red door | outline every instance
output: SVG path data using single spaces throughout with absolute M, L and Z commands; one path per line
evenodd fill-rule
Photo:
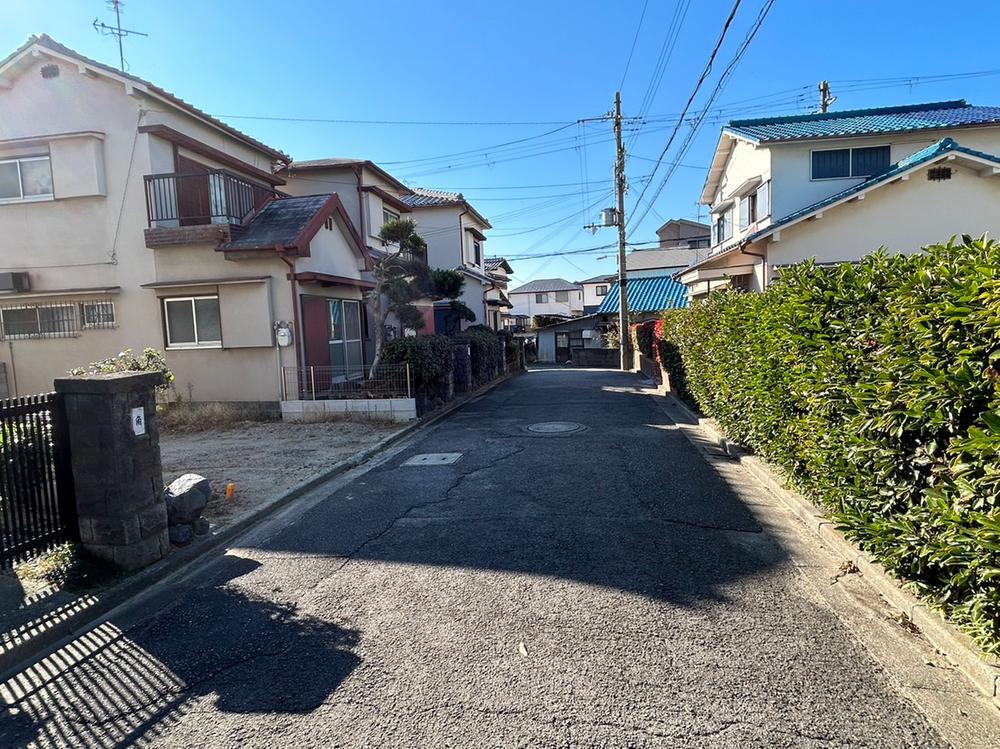
M 176 167 L 179 172 L 187 176 L 177 178 L 177 197 L 178 217 L 180 226 L 199 225 L 211 223 L 210 177 L 206 166 L 178 154 L 176 158 Z M 199 176 L 189 176 L 194 173 Z
M 302 317 L 302 333 L 306 366 L 330 367 L 330 320 L 329 303 L 327 298 L 308 295 L 301 295 Z

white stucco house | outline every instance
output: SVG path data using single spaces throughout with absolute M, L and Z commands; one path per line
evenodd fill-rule
M 511 290 L 509 295 L 513 306 L 512 314 L 516 317 L 530 319 L 538 315 L 568 318 L 583 315 L 583 290 L 581 286 L 560 278 L 534 280 Z
M 908 253 L 961 234 L 978 235 L 995 230 L 1000 216 L 1000 107 L 974 106 L 958 100 L 933 103 L 795 116 L 732 121 L 723 129 L 700 200 L 711 207 L 713 221 L 712 244 L 708 255 L 677 274 L 694 299 L 724 285 L 763 291 L 785 266 L 809 259 L 825 264 L 856 260 L 884 246 L 890 251 Z
M 502 330 L 508 327 L 512 316 L 513 305 L 508 294 L 509 279 L 514 270 L 504 257 L 493 257 L 484 259 L 484 267 L 491 280 L 491 284 L 486 291 L 487 325 L 494 330 Z
M 481 214 L 459 193 L 414 187 L 409 194 L 402 195 L 401 199 L 411 210 L 410 216 L 416 223 L 418 233 L 425 239 L 428 249 L 428 263 L 435 268 L 458 270 L 465 276 L 465 285 L 460 299 L 475 315 L 475 321 L 460 320 L 452 313 L 449 301 L 437 302 L 434 307 L 434 333 L 449 334 L 473 325 L 490 325 L 492 317 L 488 314 L 487 293 L 495 283 L 485 267 L 485 231 L 492 228 L 488 220 Z

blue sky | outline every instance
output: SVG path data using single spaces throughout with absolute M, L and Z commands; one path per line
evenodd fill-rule
M 602 205 L 611 205 L 613 150 L 610 123 L 575 124 L 577 120 L 607 113 L 636 39 L 623 91 L 625 115 L 646 114 L 640 130 L 628 133 L 631 211 L 718 36 L 733 0 L 548 0 L 520 2 L 366 0 L 362 2 L 262 2 L 258 0 L 127 0 L 122 25 L 151 35 L 126 41 L 126 58 L 131 70 L 299 159 L 338 156 L 370 158 L 413 185 L 461 191 L 493 222 L 488 254 L 541 257 L 513 261 L 517 281 L 559 276 L 574 280 L 616 269 L 610 250 L 547 258 L 543 256 L 614 243 L 615 230 L 583 231 Z M 942 19 L 941 4 L 917 0 L 843 0 L 833 3 L 778 0 L 643 222 L 629 225 L 630 242 L 649 242 L 664 218 L 706 216 L 695 206 L 721 125 L 730 118 L 808 112 L 818 104 L 817 81 L 830 79 L 839 109 L 961 98 L 980 104 L 1000 104 L 999 74 L 926 81 L 925 77 L 998 70 L 994 45 L 955 35 L 953 23 Z M 45 33 L 89 56 L 116 65 L 117 45 L 91 28 L 93 19 L 114 20 L 101 0 L 3 0 L 0 50 L 14 49 L 31 33 Z M 744 0 L 710 75 L 692 109 L 699 110 L 766 0 Z M 1000 4 L 952 0 L 946 19 L 962 19 L 962 28 L 1000 27 Z M 690 129 L 685 123 L 646 194 L 652 196 Z M 651 84 L 666 38 L 684 16 L 658 86 Z M 273 118 L 463 123 L 459 124 L 358 124 L 258 119 Z

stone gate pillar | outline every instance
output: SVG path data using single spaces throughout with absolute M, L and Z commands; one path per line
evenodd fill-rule
M 55 379 L 55 390 L 64 396 L 81 541 L 87 551 L 127 569 L 139 569 L 165 557 L 170 548 L 163 488 L 157 417 L 155 410 L 155 387 L 164 381 L 159 373 L 116 373 L 67 377 Z

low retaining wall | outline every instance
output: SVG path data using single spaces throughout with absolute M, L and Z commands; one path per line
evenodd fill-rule
M 340 415 L 356 415 L 399 422 L 407 422 L 417 418 L 416 400 L 412 398 L 392 398 L 388 399 L 308 400 L 281 401 L 282 420 L 293 422 L 315 421 Z

